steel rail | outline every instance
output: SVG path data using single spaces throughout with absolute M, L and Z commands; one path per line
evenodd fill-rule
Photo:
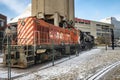
M 117 67 L 119 64 L 120 66 L 120 61 L 119 61 L 115 63 L 110 65 L 98 72 L 87 78 L 86 80 L 99 80 L 110 71 Z

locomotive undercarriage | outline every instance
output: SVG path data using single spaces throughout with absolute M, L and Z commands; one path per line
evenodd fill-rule
M 8 66 L 8 61 L 9 59 L 11 63 L 11 67 L 26 68 L 30 66 L 35 64 L 40 63 L 47 60 L 52 60 L 54 55 L 54 59 L 57 59 L 62 57 L 62 55 L 75 54 L 79 49 L 80 51 L 78 44 L 75 45 L 75 44 L 70 45 L 70 44 L 66 45 L 47 45 L 41 46 L 43 45 L 37 46 L 23 46 L 13 45 L 11 46 L 10 55 L 8 54 L 7 49 L 6 47 L 5 49 L 5 53 L 4 57 L 3 62 L 5 65 L 6 66 Z M 9 56 L 11 57 L 8 57 Z

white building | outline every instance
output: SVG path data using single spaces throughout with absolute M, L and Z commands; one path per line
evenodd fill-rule
M 120 38 L 120 21 L 119 21 L 114 17 L 110 17 L 108 18 L 102 19 L 101 22 L 109 23 L 114 25 L 114 34 L 115 38 Z
M 109 23 L 105 23 L 96 21 L 89 20 L 77 18 L 75 18 L 75 27 L 78 29 L 82 30 L 84 32 L 90 33 L 92 35 L 96 38 L 100 36 L 111 36 L 111 29 L 115 28 L 114 27 L 113 25 Z

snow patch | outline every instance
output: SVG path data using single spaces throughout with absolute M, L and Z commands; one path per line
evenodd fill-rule
M 92 55 L 101 53 L 101 50 L 99 49 L 94 49 L 86 52 L 79 53 L 81 54 L 79 56 L 74 58 L 62 63 L 46 69 L 44 70 L 43 70 L 36 72 L 24 77 L 17 79 L 15 80 L 25 80 L 23 79 L 32 80 L 36 79 L 40 80 L 38 79 L 45 80 L 77 80 L 79 78 L 84 78 L 84 76 L 82 76 L 86 74 L 83 72 L 87 70 L 84 68 L 88 68 L 85 66 L 80 66 L 81 64 L 85 62 L 88 58 L 88 57 Z M 81 75 L 82 73 L 83 75 Z M 27 77 L 29 76 L 29 78 Z
M 100 48 L 101 49 L 92 49 L 92 50 L 79 53 L 79 56 L 72 58 L 74 56 L 71 56 L 71 59 L 67 58 L 62 58 L 62 60 L 55 61 L 55 66 L 51 66 L 52 65 L 51 63 L 44 66 L 40 66 L 40 67 L 36 69 L 38 71 L 32 72 L 31 73 L 24 76 L 24 74 L 28 73 L 29 72 L 31 71 L 25 71 L 20 73 L 19 71 L 17 72 L 16 70 L 12 70 L 12 76 L 20 76 L 18 75 L 23 74 L 23 76 L 21 77 L 19 77 L 13 80 L 85 80 L 92 75 L 100 71 L 106 67 L 104 66 L 107 66 L 118 61 L 120 61 L 119 55 L 120 56 L 119 52 L 120 52 L 119 50 L 108 50 L 106 51 Z M 7 77 L 7 73 L 6 75 L 7 70 L 0 68 L 0 79 L 1 77 L 3 78 Z M 64 60 L 66 59 L 68 60 L 62 63 L 59 62 L 63 60 Z M 52 67 L 47 68 L 45 68 L 49 66 L 50 66 Z M 59 64 L 56 63 L 61 63 Z M 32 69 L 27 69 L 30 70 Z

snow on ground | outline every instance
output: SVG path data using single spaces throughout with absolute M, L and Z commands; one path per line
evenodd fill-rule
M 95 49 L 85 52 L 82 53 L 84 54 L 81 54 L 77 57 L 60 64 L 54 66 L 44 70 L 38 71 L 28 75 L 29 76 L 25 76 L 21 78 L 15 79 L 18 80 L 85 80 L 90 76 L 103 68 L 108 65 L 115 62 L 120 60 L 119 55 L 120 57 L 119 51 L 114 52 L 114 53 L 113 55 L 113 51 L 106 51 L 99 49 Z
M 16 79 L 14 80 L 85 80 L 90 76 L 94 74 L 104 68 L 105 68 L 105 66 L 109 65 L 118 61 L 120 61 L 120 57 L 119 59 L 120 53 L 119 55 L 120 51 L 119 49 L 115 50 L 110 50 L 106 51 L 102 49 L 104 48 L 99 48 L 101 49 L 92 49 L 92 50 L 80 53 L 79 56 L 76 57 L 59 64 L 54 64 L 56 65 L 51 67 L 41 70 L 40 71 L 41 67 L 37 67 L 39 68 L 35 70 L 39 70 L 35 72 L 32 72 L 32 73 Z M 15 75 L 13 76 L 19 75 L 25 73 L 27 72 L 25 71 L 21 73 L 20 73 L 16 71 L 12 71 L 12 76 Z M 5 76 L 3 75 L 6 75 L 1 73 L 6 71 L 0 69 L 1 70 L 0 73 L 0 77 L 4 78 Z M 49 66 L 51 65 L 49 64 L 48 64 Z M 57 61 L 55 62 L 57 63 Z
M 0 74 L 3 74 L 1 75 L 0 76 L 0 80 L 7 80 L 8 76 L 8 71 L 4 70 L 6 71 L 3 70 L 1 72 L 0 70 Z M 11 72 L 11 77 L 15 77 L 23 74 L 24 73 L 18 73 L 20 74 L 13 72 Z M 25 78 L 25 80 L 26 80 L 26 79 Z
M 3 55 L 4 54 L 0 53 L 0 63 L 4 62 L 3 61 Z
M 22 78 L 16 80 L 20 80 L 23 79 L 21 80 L 27 79 L 32 80 L 36 79 L 47 80 L 51 80 L 55 79 L 55 80 L 59 79 L 62 80 L 66 80 L 75 79 L 76 78 L 77 79 L 78 74 L 77 70 L 79 69 L 79 64 L 86 60 L 87 56 L 88 56 L 99 53 L 102 51 L 99 49 L 95 49 L 87 52 L 84 52 L 84 54 L 81 54 L 81 55 L 77 57 L 67 61 L 63 63 L 59 64 L 47 69 L 39 71 L 29 75 Z

